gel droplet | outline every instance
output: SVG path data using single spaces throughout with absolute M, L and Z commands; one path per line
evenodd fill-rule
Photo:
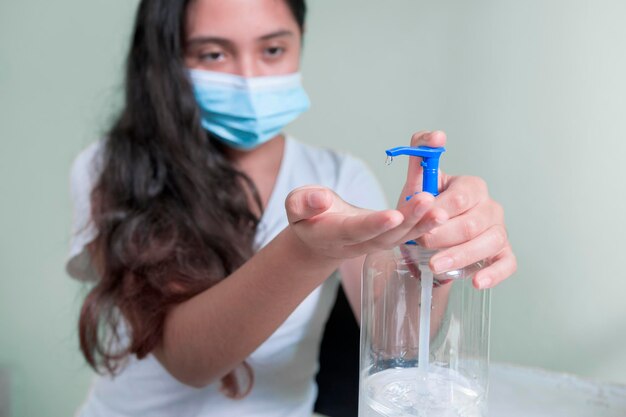
M 392 164 L 393 160 L 393 157 L 391 156 L 387 156 L 386 161 L 385 159 L 385 164 L 388 166 Z

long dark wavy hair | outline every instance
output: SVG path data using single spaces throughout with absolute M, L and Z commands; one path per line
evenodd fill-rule
M 102 276 L 84 299 L 79 320 L 80 347 L 87 361 L 97 372 L 116 374 L 131 353 L 141 360 L 161 342 L 165 318 L 169 309 L 203 291 L 226 277 L 252 256 L 254 237 L 262 208 L 256 188 L 250 179 L 232 165 L 221 146 L 201 127 L 200 115 L 184 63 L 184 23 L 188 4 L 194 0 L 142 0 L 139 6 L 126 67 L 124 107 L 108 134 L 103 153 L 102 173 L 91 195 L 93 220 L 99 235 L 89 248 Z M 305 0 L 285 0 L 302 31 L 306 12 Z M 222 380 L 224 391 L 233 398 L 239 395 L 234 371 Z M 127 336 L 119 335 L 120 323 L 129 330 Z M 251 368 L 244 364 L 252 377 Z

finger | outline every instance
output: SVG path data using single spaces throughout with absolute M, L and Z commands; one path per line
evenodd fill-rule
M 478 204 L 472 209 L 463 214 L 453 218 L 441 225 L 431 230 L 420 237 L 418 243 L 425 248 L 434 249 L 452 247 L 471 240 L 475 238 L 484 232 L 490 227 L 496 224 L 504 224 L 504 216 L 502 206 L 493 200 Z
M 402 213 L 396 210 L 374 211 L 360 209 L 362 213 L 347 216 L 343 213 L 328 213 L 320 217 L 313 218 L 307 221 L 300 222 L 298 226 L 304 230 L 313 240 L 330 241 L 347 246 L 356 244 L 373 238 L 397 226 L 402 223 L 403 219 Z
M 437 274 L 448 271 L 461 268 L 484 259 L 488 259 L 501 252 L 508 243 L 506 231 L 502 225 L 494 225 L 473 240 L 441 251 L 432 257 L 429 265 L 433 271 Z
M 399 234 L 392 230 L 389 234 L 382 234 L 353 246 L 352 249 L 358 253 L 370 253 L 377 250 L 383 250 L 392 248 L 404 244 L 408 241 L 413 240 L 415 236 L 425 232 L 428 229 L 440 224 L 446 220 L 433 219 L 423 223 L 413 228 L 409 233 L 403 234 Z
M 415 238 L 418 233 L 424 233 L 434 227 L 443 224 L 447 219 L 447 215 L 443 210 L 437 209 L 433 209 L 434 197 L 427 193 L 417 196 L 399 209 L 404 216 L 404 221 L 396 227 L 367 241 L 362 243 L 360 247 L 364 251 L 370 251 L 374 248 L 388 248 Z
M 344 234 L 342 239 L 345 244 L 353 245 L 373 239 L 399 226 L 404 220 L 402 213 L 396 210 L 385 210 L 387 211 L 372 212 L 364 216 L 352 216 L 344 218 L 343 225 Z
M 441 192 L 437 198 L 436 206 L 440 207 L 446 211 L 451 219 L 468 211 L 481 202 L 486 200 L 489 196 L 487 186 L 485 181 L 479 177 L 469 176 L 463 176 L 461 177 L 454 177 L 449 181 L 446 189 Z
M 442 209 L 435 207 L 435 197 L 428 193 L 419 193 L 409 200 L 408 203 L 415 201 L 415 205 L 410 208 L 413 210 L 412 215 L 404 224 L 404 227 L 394 229 L 386 234 L 391 238 L 386 240 L 397 244 L 416 239 L 425 233 L 445 223 L 448 219 L 447 213 Z M 405 210 L 405 206 L 401 206 L 400 211 Z M 410 214 L 405 214 L 406 218 Z
M 333 199 L 336 196 L 330 190 L 320 187 L 305 186 L 296 189 L 290 192 L 285 201 L 285 207 L 289 223 L 294 224 L 302 220 L 311 218 L 326 211 L 331 207 Z
M 396 240 L 397 244 L 412 240 L 417 240 L 425 234 L 436 228 L 441 226 L 448 221 L 448 216 L 446 212 L 438 208 L 432 208 L 429 212 L 402 237 Z
M 404 215 L 404 221 L 402 225 L 406 230 L 410 229 L 417 222 L 434 206 L 435 199 L 430 193 L 421 193 L 413 196 L 411 199 L 407 200 L 399 205 L 398 210 Z
M 423 169 L 421 165 L 422 158 L 416 157 L 410 157 L 407 175 L 407 180 L 404 188 L 407 195 L 422 190 L 422 177 Z M 427 131 L 421 131 L 414 134 L 411 139 L 411 146 L 414 147 L 422 146 L 437 147 L 444 147 L 447 139 L 445 133 L 441 131 L 435 131 L 431 132 Z
M 503 251 L 494 258 L 491 264 L 477 273 L 473 279 L 473 285 L 479 289 L 484 289 L 494 287 L 513 274 L 517 269 L 517 260 L 509 244 Z

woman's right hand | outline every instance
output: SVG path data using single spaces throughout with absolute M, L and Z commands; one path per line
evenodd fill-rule
M 434 197 L 427 193 L 420 193 L 396 210 L 375 211 L 356 207 L 347 203 L 330 189 L 318 186 L 306 186 L 293 190 L 286 199 L 285 206 L 290 226 L 301 241 L 317 255 L 333 259 L 343 259 L 352 258 L 375 251 L 391 248 L 411 239 L 416 239 L 433 228 L 444 223 L 449 217 L 443 209 L 434 207 Z

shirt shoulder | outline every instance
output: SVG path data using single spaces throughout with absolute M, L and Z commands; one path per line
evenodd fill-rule
M 287 155 L 290 157 L 287 163 L 290 170 L 290 176 L 302 178 L 306 178 L 309 183 L 323 185 L 335 189 L 342 167 L 346 163 L 347 154 L 335 151 L 330 149 L 303 143 L 292 138 L 289 138 Z
M 104 141 L 100 140 L 91 144 L 81 151 L 73 161 L 70 173 L 70 192 L 72 204 L 72 231 L 69 251 L 66 263 L 66 271 L 74 278 L 88 281 L 98 279 L 91 262 L 86 246 L 97 237 L 97 231 L 92 221 L 91 210 L 91 193 L 96 184 L 102 169 L 104 145 Z
M 80 185 L 86 181 L 91 184 L 94 183 L 102 169 L 102 165 L 104 146 L 103 139 L 90 144 L 85 148 L 74 158 L 71 169 L 70 176 L 72 191 L 76 188 L 81 188 Z
M 293 153 L 294 166 L 292 168 L 294 175 L 304 175 L 305 170 L 311 173 L 310 184 L 319 184 L 330 188 L 334 191 L 343 199 L 349 203 L 359 207 L 377 210 L 387 209 L 388 205 L 380 184 L 367 164 L 361 159 L 348 153 L 315 146 L 292 140 L 292 144 L 297 149 Z

